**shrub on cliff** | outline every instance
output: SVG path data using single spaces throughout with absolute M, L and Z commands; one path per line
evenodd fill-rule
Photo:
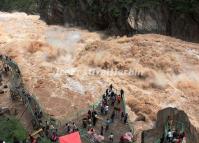
M 7 142 L 13 142 L 13 139 L 14 137 L 19 140 L 22 141 L 26 140 L 27 134 L 27 133 L 23 126 L 22 125 L 16 118 L 12 117 L 0 117 L 0 137 L 1 139 L 6 141 Z
M 33 14 L 36 13 L 37 13 L 37 1 L 35 0 L 1 0 L 0 5 L 0 11 L 9 11 L 7 12 L 16 11 L 21 11 Z

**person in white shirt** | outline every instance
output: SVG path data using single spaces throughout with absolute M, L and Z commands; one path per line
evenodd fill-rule
M 113 142 L 114 136 L 112 132 L 109 136 L 110 143 L 111 142 Z
M 168 142 L 172 143 L 171 142 L 173 141 L 173 133 L 169 128 L 167 135 Z
M 78 129 L 75 123 L 73 121 L 73 132 L 78 131 Z
M 105 115 L 107 115 L 109 108 L 108 104 L 107 106 L 106 104 L 104 111 L 105 109 Z

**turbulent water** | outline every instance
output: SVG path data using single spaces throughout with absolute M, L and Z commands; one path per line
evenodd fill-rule
M 39 20 L 39 16 L 27 15 L 24 13 L 4 13 L 0 12 L 0 54 L 4 54 L 9 56 L 18 63 L 22 73 L 25 84 L 30 91 L 35 95 L 46 112 L 64 121 L 67 118 L 74 117 L 76 112 L 86 108 L 99 99 L 107 86 L 111 83 L 118 89 L 122 88 L 124 89 L 131 121 L 134 122 L 135 128 L 138 132 L 152 127 L 156 119 L 156 114 L 158 110 L 167 107 L 178 107 L 186 112 L 194 126 L 199 130 L 199 120 L 198 116 L 199 110 L 199 79 L 197 75 L 199 75 L 199 44 L 189 43 L 173 38 L 154 34 L 138 35 L 131 37 L 109 37 L 101 32 L 91 32 L 87 30 L 76 27 L 49 26 L 44 22 Z M 141 115 L 146 116 L 146 121 L 135 121 Z

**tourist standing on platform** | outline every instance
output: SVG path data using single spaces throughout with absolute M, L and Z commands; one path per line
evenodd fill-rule
M 113 88 L 112 83 L 109 87 L 109 89 L 111 92 Z
M 73 132 L 79 131 L 78 130 L 78 129 L 75 123 L 73 121 L 72 129 L 73 127 Z
M 107 105 L 105 105 L 105 110 L 104 108 L 105 112 L 105 115 L 107 115 L 109 110 L 109 106 Z
M 122 88 L 120 91 L 121 98 L 123 98 L 124 94 L 124 90 Z
M 114 91 L 111 91 L 110 95 L 111 97 L 115 96 L 115 95 Z
M 176 140 L 177 140 L 177 139 L 179 135 L 177 130 L 176 129 L 172 131 L 173 133 L 173 139 Z
M 101 135 L 103 136 L 104 130 L 103 124 L 101 127 L 100 134 Z
M 170 143 L 173 141 L 173 133 L 169 128 L 167 135 L 167 141 Z
M 95 126 L 97 121 L 97 112 L 95 110 L 92 112 L 92 116 L 93 126 Z
M 88 120 L 88 125 L 90 129 L 92 126 L 92 119 L 90 117 Z
M 88 118 L 91 118 L 92 114 L 91 110 L 89 110 L 88 113 Z
M 68 123 L 66 123 L 65 127 L 66 125 L 65 129 L 66 127 L 66 132 L 69 133 L 70 133 L 71 129 L 70 124 Z
M 110 143 L 111 142 L 113 142 L 114 138 L 114 136 L 112 132 L 109 136 Z
M 102 102 L 103 106 L 108 105 L 108 100 L 109 100 L 107 96 Z
M 106 126 L 105 131 L 106 133 L 109 129 L 110 120 L 108 118 L 106 121 Z
M 103 102 L 103 100 L 100 105 L 100 108 L 101 114 L 104 114 L 105 110 Z
M 183 133 L 180 133 L 179 138 L 182 142 L 182 143 L 186 143 L 186 137 L 185 132 L 181 132 Z
M 128 118 L 128 113 L 125 113 L 124 119 L 124 123 L 127 124 Z
M 117 96 L 117 103 L 120 104 L 121 100 L 121 96 Z
M 44 127 L 44 131 L 46 136 L 49 136 L 50 132 L 50 130 L 49 132 L 50 127 L 47 123 L 47 120 L 46 122 L 46 127 Z
M 36 139 L 32 136 L 30 135 L 29 134 L 30 142 L 33 143 L 37 143 Z
M 106 89 L 106 97 L 109 96 L 109 89 Z
M 102 96 L 102 100 L 104 100 L 106 98 L 106 94 L 103 94 Z
M 116 97 L 114 93 L 111 97 L 111 105 L 114 106 L 116 99 Z
M 58 136 L 57 136 L 56 132 L 53 132 L 53 134 L 51 138 L 52 143 L 53 142 L 56 142 L 58 140 Z
M 121 121 L 123 121 L 125 115 L 123 111 L 121 113 Z
M 83 118 L 82 123 L 83 128 L 87 128 L 87 118 Z
M 115 116 L 115 111 L 113 111 L 111 115 L 111 122 L 114 122 Z

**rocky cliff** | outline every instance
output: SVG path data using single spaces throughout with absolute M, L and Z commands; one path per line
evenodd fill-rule
M 194 41 L 198 42 L 199 40 L 198 32 L 199 32 L 199 0 L 132 0 L 14 0 L 16 1 L 8 0 L 3 0 L 0 4 L 0 11 L 23 11 L 29 13 L 40 13 L 41 17 L 49 23 L 61 24 L 70 23 L 77 25 L 86 26 L 92 29 L 94 28 L 108 31 L 111 33 L 118 35 L 130 35 L 136 33 L 158 33 L 176 37 L 189 41 Z
M 198 37 L 199 27 L 199 17 L 198 8 L 199 2 L 194 0 L 195 1 L 190 1 L 184 0 L 180 1 L 174 0 L 175 1 L 165 0 L 144 0 L 140 1 L 132 0 L 123 0 L 125 1 L 117 0 L 95 0 L 97 1 L 89 0 L 47 0 L 45 1 L 39 1 L 39 8 L 41 16 L 49 23 L 65 23 L 65 22 L 97 28 L 101 30 L 108 30 L 113 33 L 120 34 L 131 34 L 139 32 L 140 33 L 159 33 L 176 37 L 186 40 L 191 41 L 199 41 L 199 35 Z
M 130 13 L 128 19 L 128 21 L 131 26 L 131 28 L 136 30 L 136 31 L 145 33 L 146 32 L 151 32 L 165 34 L 171 36 L 172 36 L 183 39 L 189 41 L 198 41 L 199 37 L 197 33 L 199 32 L 199 17 L 193 17 L 192 15 L 184 13 L 172 12 L 167 9 L 164 8 L 166 7 L 157 6 L 159 7 L 150 7 L 140 8 L 138 9 L 134 7 L 131 8 Z

